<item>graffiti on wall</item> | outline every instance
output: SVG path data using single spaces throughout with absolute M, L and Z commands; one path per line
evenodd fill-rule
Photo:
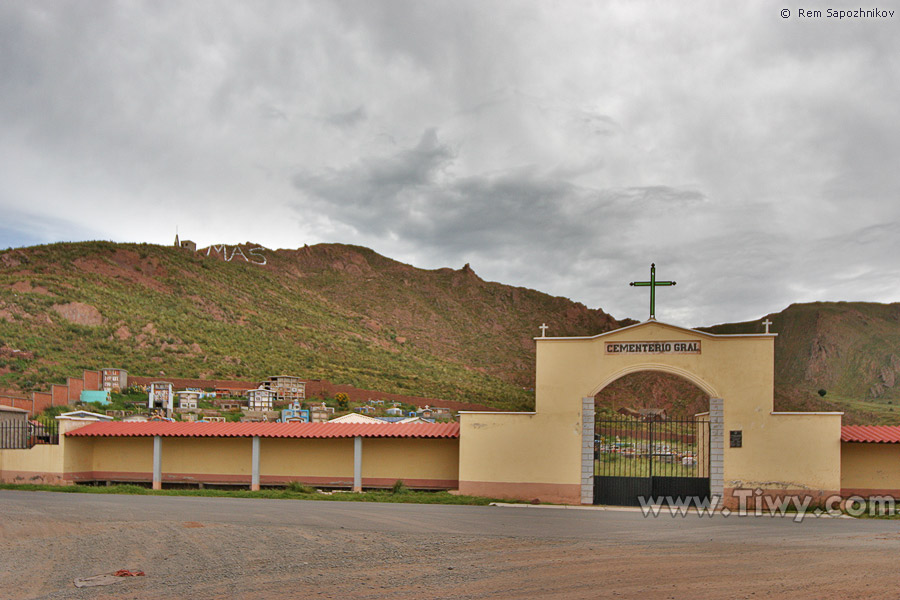
M 230 262 L 237 257 L 251 264 L 266 265 L 267 261 L 266 257 L 262 252 L 266 249 L 262 247 L 249 248 L 244 249 L 239 245 L 235 246 L 223 245 L 211 245 L 206 250 L 206 255 L 210 256 L 214 255 L 223 258 L 226 262 Z

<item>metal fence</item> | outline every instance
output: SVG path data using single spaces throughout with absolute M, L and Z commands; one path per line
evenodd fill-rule
M 40 444 L 59 444 L 58 422 L 53 422 L 44 424 L 30 421 L 0 421 L 0 449 L 27 449 Z
M 630 418 L 597 420 L 595 428 L 595 474 L 603 476 L 682 477 L 708 477 L 709 426 L 706 422 L 691 420 L 644 421 Z
M 709 422 L 694 420 L 643 420 L 624 417 L 598 420 L 595 424 L 595 486 L 594 503 L 600 504 L 639 505 L 641 497 L 660 497 L 709 496 Z

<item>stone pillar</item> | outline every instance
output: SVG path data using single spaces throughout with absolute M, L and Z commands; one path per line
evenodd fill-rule
M 711 496 L 719 498 L 720 506 L 724 499 L 724 403 L 722 398 L 710 398 L 710 410 L 709 415 L 710 425 L 710 473 L 710 490 Z
M 358 436 L 354 438 L 354 468 L 353 491 L 358 492 L 362 492 L 362 477 L 361 473 L 362 469 L 362 438 Z
M 157 490 L 161 490 L 161 436 L 154 436 L 153 441 L 153 470 L 152 489 Z
M 260 489 L 260 440 L 259 436 L 252 436 L 251 474 L 251 491 L 257 491 Z
M 581 504 L 593 504 L 594 498 L 594 447 L 595 425 L 595 399 L 591 397 L 584 397 L 582 401 L 582 433 L 581 456 Z

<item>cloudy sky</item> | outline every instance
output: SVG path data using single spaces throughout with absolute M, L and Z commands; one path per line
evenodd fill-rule
M 895 16 L 868 18 L 800 18 L 798 10 L 859 8 L 835 4 L 513 0 L 118 2 L 0 2 L 0 247 L 94 239 L 169 244 L 176 231 L 202 245 L 253 241 L 274 249 L 324 242 L 355 243 L 422 268 L 471 266 L 483 278 L 565 296 L 620 317 L 647 318 L 647 291 L 626 285 L 649 277 L 649 264 L 656 261 L 659 277 L 679 282 L 658 292 L 658 319 L 689 326 L 759 318 L 795 302 L 830 300 L 899 301 L 900 289 L 900 0 L 883 3 Z

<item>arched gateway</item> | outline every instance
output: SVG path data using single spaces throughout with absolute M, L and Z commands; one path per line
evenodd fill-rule
M 769 496 L 800 494 L 822 499 L 840 491 L 840 441 L 841 413 L 782 413 L 773 411 L 774 343 L 776 334 L 716 335 L 651 320 L 592 337 L 537 337 L 536 342 L 536 411 L 524 413 L 467 412 L 461 414 L 459 482 L 460 492 L 487 496 L 587 504 L 594 503 L 594 396 L 606 385 L 631 372 L 651 370 L 675 374 L 693 383 L 710 396 L 708 457 L 710 491 L 729 505 L 742 495 Z

